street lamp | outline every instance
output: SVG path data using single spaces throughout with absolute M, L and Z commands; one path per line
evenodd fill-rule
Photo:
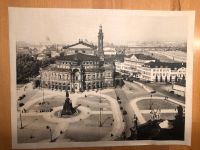
M 48 129 L 50 133 L 50 142 L 53 142 L 52 131 L 51 127 L 47 125 L 46 127 L 47 131 Z
M 22 118 L 21 109 L 20 112 L 20 129 L 21 129 L 25 128 L 23 127 Z
M 43 99 L 42 103 L 43 105 L 44 101 L 44 91 L 43 78 L 42 80 L 43 76 L 42 75 L 43 73 L 41 71 L 40 82 L 40 86 L 42 89 L 43 94 L 43 98 L 42 101 Z
M 150 111 L 152 108 L 152 94 L 150 96 L 149 107 Z
M 99 127 L 102 127 L 102 117 L 101 114 L 102 116 L 101 111 L 102 111 L 101 104 L 101 88 L 100 90 L 100 118 L 98 119 L 100 119 L 99 123 Z

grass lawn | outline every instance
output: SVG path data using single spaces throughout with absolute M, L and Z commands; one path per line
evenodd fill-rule
M 47 106 L 51 108 L 54 107 L 63 106 L 64 102 L 65 102 L 65 98 L 61 96 L 52 96 L 54 97 L 44 99 L 44 101 L 49 103 L 49 106 Z M 35 111 L 39 111 L 41 107 L 39 104 L 39 103 L 40 102 L 36 103 L 29 108 L 29 110 Z
M 155 109 L 159 109 L 157 108 L 162 109 L 175 109 L 178 105 L 174 103 L 170 102 L 169 101 L 160 99 L 161 100 L 155 99 L 151 99 L 153 100 L 147 99 L 145 100 L 138 101 L 137 103 L 136 103 L 139 109 L 141 110 L 145 110 L 149 109 L 150 105 L 150 103 L 152 104 L 152 108 Z
M 45 121 L 42 116 L 26 116 L 22 117 L 23 129 L 20 129 L 20 121 L 18 117 L 17 124 L 17 133 L 18 143 L 32 143 L 39 142 L 45 140 L 50 140 L 50 136 L 49 132 L 46 128 L 47 125 L 49 125 L 53 131 L 56 125 L 56 124 L 49 122 Z
M 102 127 L 99 127 L 99 123 L 100 117 L 99 115 L 92 115 L 86 119 L 80 121 L 75 123 L 70 124 L 68 129 L 66 130 L 64 134 L 64 138 L 69 139 L 70 139 L 73 141 L 95 141 L 99 140 L 105 136 L 112 130 L 112 126 L 111 124 L 113 119 L 112 115 L 102 115 Z
M 85 100 L 95 102 L 99 102 L 100 100 L 100 96 L 88 95 L 85 99 L 84 97 Z M 107 102 L 109 101 L 103 98 L 101 98 L 101 102 Z
M 98 96 L 88 95 L 85 99 L 85 97 L 80 99 L 79 98 L 77 103 L 82 105 L 83 106 L 88 107 L 93 111 L 98 111 L 100 109 L 100 105 L 104 110 L 111 110 L 109 101 L 103 98 L 101 98 L 101 105 L 100 102 L 100 97 Z

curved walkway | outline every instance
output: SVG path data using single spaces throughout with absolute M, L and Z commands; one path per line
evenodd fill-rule
M 104 98 L 110 102 L 110 104 L 112 111 L 114 120 L 113 125 L 112 131 L 105 136 L 105 137 L 101 139 L 104 140 L 114 140 L 119 137 L 120 137 L 125 128 L 125 123 L 123 122 L 123 118 L 121 113 L 119 105 L 116 99 L 113 98 L 109 96 L 102 94 L 101 93 L 101 97 Z M 89 95 L 94 95 L 99 96 L 99 93 L 92 93 Z M 112 134 L 113 136 L 110 135 Z
M 130 101 L 130 104 L 134 111 L 137 117 L 139 122 L 142 124 L 146 122 L 143 116 L 142 115 L 142 114 L 138 107 L 136 103 L 139 101 L 143 100 L 156 99 L 162 100 L 166 97 L 140 97 L 135 99 L 134 99 Z M 176 100 L 169 98 L 165 101 L 169 101 L 171 102 L 185 107 L 185 104 L 178 102 Z

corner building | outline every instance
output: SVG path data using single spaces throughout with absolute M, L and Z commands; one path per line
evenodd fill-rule
M 98 46 L 94 46 L 93 44 L 89 44 L 83 41 L 79 40 L 79 42 L 74 44 L 63 47 L 64 54 L 57 59 L 55 64 L 52 64 L 44 68 L 41 68 L 40 72 L 41 82 L 41 86 L 45 88 L 54 89 L 73 91 L 81 91 L 93 89 L 103 88 L 110 87 L 114 86 L 114 75 L 115 69 L 114 62 L 104 57 L 103 46 L 103 37 L 102 26 L 100 26 L 98 36 Z

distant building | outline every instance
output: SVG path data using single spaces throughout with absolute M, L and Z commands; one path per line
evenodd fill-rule
M 38 53 L 37 60 L 43 60 L 48 57 L 47 56 L 47 55 L 42 53 L 40 53 L 39 55 Z
M 140 76 L 138 77 L 142 80 L 147 81 L 166 82 L 170 82 L 177 81 L 182 78 L 185 77 L 186 73 L 186 63 L 175 63 L 157 62 L 149 62 L 151 63 L 147 63 L 142 66 L 138 68 L 138 72 L 140 72 Z
M 136 75 L 138 72 L 138 68 L 145 64 L 145 63 L 154 62 L 155 62 L 155 59 L 147 55 L 141 54 L 133 54 L 129 55 L 124 58 L 124 62 L 115 62 L 116 70 L 116 72 L 119 72 L 123 74 L 130 75 L 134 75 L 132 74 Z
M 21 47 L 17 46 L 16 49 L 17 49 L 17 53 L 20 54 L 25 54 L 32 55 L 31 51 L 29 47 Z
M 162 62 L 158 61 L 154 58 L 148 55 L 140 54 L 132 54 L 130 55 L 129 55 L 124 58 L 124 62 L 116 61 L 115 64 L 116 68 L 116 72 L 118 72 L 122 74 L 122 75 L 126 75 L 134 77 L 144 81 L 157 82 L 176 82 L 181 79 L 185 77 L 186 73 L 186 63 L 175 62 L 173 63 Z
M 116 51 L 115 48 L 109 47 L 105 47 L 104 50 L 104 55 L 115 56 L 116 55 Z
M 68 45 L 63 47 L 64 55 L 70 55 L 80 53 L 88 55 L 98 55 L 96 54 L 97 52 L 97 46 L 89 44 L 79 39 L 80 40 L 76 43 L 71 45 Z
M 51 56 L 52 58 L 60 56 L 60 53 L 58 51 L 52 50 L 51 52 Z
M 45 68 L 41 68 L 40 74 L 41 78 L 41 86 L 52 89 L 56 89 L 74 91 L 81 91 L 100 88 L 110 87 L 114 85 L 114 73 L 115 69 L 113 61 L 104 57 L 103 46 L 103 37 L 102 26 L 100 26 L 98 36 L 98 46 L 92 45 L 79 40 L 79 42 L 74 44 L 63 47 L 64 55 L 57 58 L 56 63 L 52 64 Z

